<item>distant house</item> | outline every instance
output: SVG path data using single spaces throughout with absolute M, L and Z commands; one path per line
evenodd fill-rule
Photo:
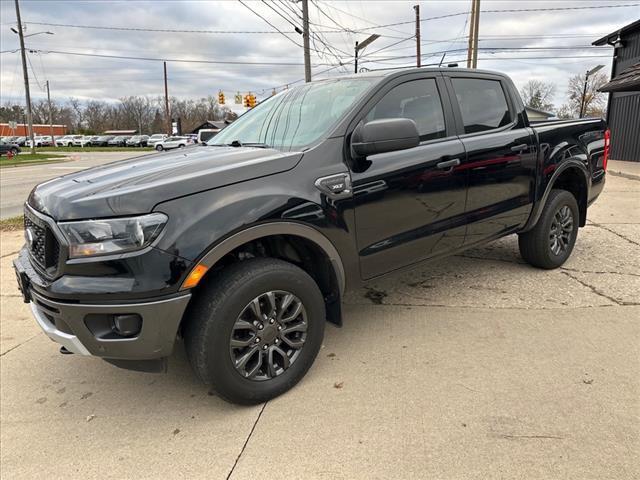
M 593 45 L 601 46 L 608 45 L 614 47 L 611 80 L 599 90 L 609 93 L 607 113 L 607 122 L 611 132 L 611 145 L 610 158 L 618 160 L 640 161 L 640 137 L 638 133 L 640 122 L 640 19 L 593 42 Z
M 529 121 L 535 122 L 548 120 L 557 116 L 553 113 L 552 113 L 541 110 L 528 106 L 525 107 L 525 108 Z
M 224 120 L 218 121 L 207 120 L 192 130 L 190 133 L 197 134 L 200 130 L 205 129 L 211 129 L 219 131 L 223 129 L 233 121 L 228 120 Z

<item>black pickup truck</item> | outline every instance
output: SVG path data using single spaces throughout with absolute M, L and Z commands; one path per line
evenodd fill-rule
M 550 269 L 562 265 L 571 253 L 580 227 L 585 225 L 588 207 L 603 190 L 608 147 L 604 121 L 597 119 L 546 122 L 530 126 L 524 106 L 509 78 L 499 73 L 457 69 L 412 69 L 393 73 L 371 73 L 304 84 L 267 99 L 210 140 L 208 145 L 121 161 L 45 182 L 32 191 L 25 206 L 25 246 L 14 263 L 23 296 L 46 335 L 62 345 L 61 352 L 96 356 L 122 367 L 150 371 L 163 369 L 177 339 L 183 338 L 193 370 L 225 399 L 240 403 L 261 402 L 287 391 L 306 374 L 321 347 L 326 320 L 340 326 L 342 294 L 366 281 L 512 234 L 518 234 L 522 257 L 534 267 Z

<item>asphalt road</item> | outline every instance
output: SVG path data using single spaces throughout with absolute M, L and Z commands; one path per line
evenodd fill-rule
M 54 163 L 39 165 L 12 167 L 3 168 L 0 172 L 0 219 L 13 217 L 22 214 L 23 204 L 28 195 L 35 185 L 56 177 L 95 166 L 147 153 L 145 150 L 141 152 L 115 152 L 69 153 L 70 161 L 59 163 Z
M 618 479 L 640 478 L 640 180 L 609 176 L 603 195 L 589 211 L 589 225 L 581 230 L 574 253 L 563 268 L 552 271 L 536 270 L 520 261 L 514 236 L 351 292 L 345 300 L 343 329 L 329 326 L 318 360 L 301 383 L 290 392 L 263 405 L 249 408 L 230 405 L 218 399 L 194 378 L 179 344 L 165 374 L 145 374 L 120 370 L 96 359 L 59 355 L 57 346 L 43 335 L 18 295 L 10 262 L 22 241 L 20 232 L 1 234 L 0 399 L 0 469 L 3 478 L 74 478 L 304 479 L 467 479 L 519 478 Z

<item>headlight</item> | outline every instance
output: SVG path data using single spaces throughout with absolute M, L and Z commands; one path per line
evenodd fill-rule
M 62 222 L 58 224 L 69 244 L 69 257 L 72 258 L 128 252 L 148 246 L 160 233 L 169 218 L 160 212 L 134 217 L 84 221 Z

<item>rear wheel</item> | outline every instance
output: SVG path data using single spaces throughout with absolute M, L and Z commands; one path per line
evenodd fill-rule
M 519 235 L 519 247 L 521 255 L 527 262 L 538 268 L 552 269 L 559 267 L 569 258 L 577 238 L 579 223 L 579 211 L 576 199 L 570 192 L 563 190 L 552 190 L 549 195 L 546 204 L 536 225 L 532 230 Z
M 162 151 L 163 150 L 163 146 L 161 145 L 156 145 L 155 149 L 158 151 Z
M 325 313 L 323 296 L 315 282 L 306 272 L 291 263 L 271 258 L 255 258 L 233 264 L 220 272 L 205 285 L 194 300 L 185 330 L 185 342 L 190 362 L 197 375 L 223 398 L 234 403 L 251 404 L 264 402 L 289 390 L 304 376 L 314 361 L 321 345 L 324 333 Z

